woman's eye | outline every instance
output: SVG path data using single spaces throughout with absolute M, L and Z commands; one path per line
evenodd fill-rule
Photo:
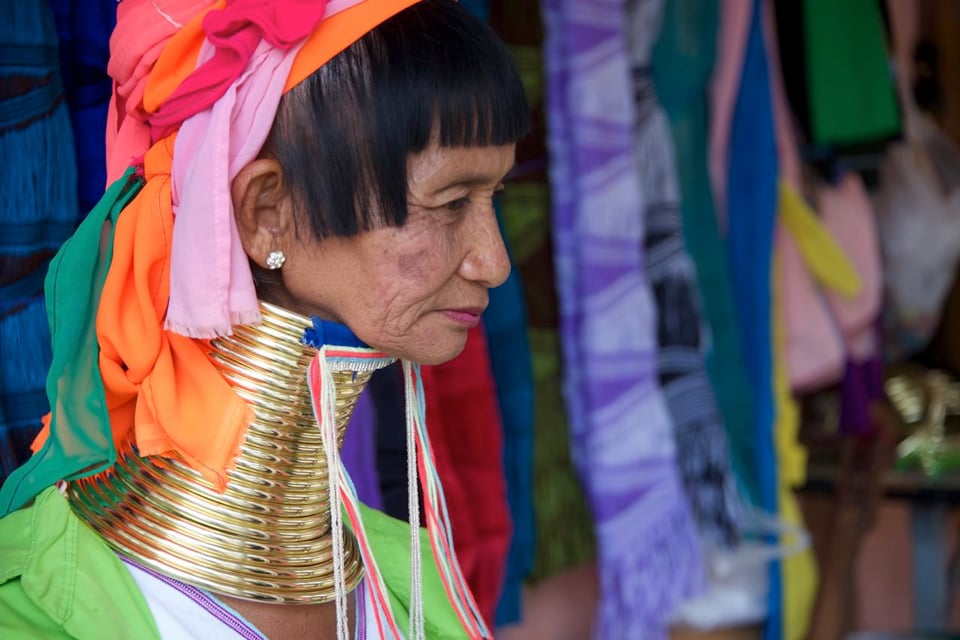
M 471 201 L 469 197 L 463 197 L 447 203 L 445 206 L 447 209 L 453 212 L 462 212 L 470 205 Z

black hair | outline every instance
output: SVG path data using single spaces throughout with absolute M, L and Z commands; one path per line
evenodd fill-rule
M 507 48 L 489 26 L 452 0 L 422 0 L 382 23 L 284 95 L 264 151 L 280 162 L 299 220 L 308 222 L 317 240 L 331 235 L 348 236 L 380 226 L 402 226 L 407 216 L 407 156 L 425 149 L 436 134 L 441 147 L 463 147 L 512 144 L 529 131 L 529 111 L 518 71 Z

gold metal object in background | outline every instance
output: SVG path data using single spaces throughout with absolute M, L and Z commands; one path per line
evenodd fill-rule
M 106 472 L 69 484 L 68 495 L 74 510 L 122 554 L 151 569 L 213 592 L 250 600 L 286 603 L 320 603 L 334 600 L 333 564 L 327 465 L 320 430 L 313 413 L 306 373 L 315 350 L 300 343 L 309 319 L 263 303 L 263 322 L 256 326 L 235 326 L 233 335 L 212 341 L 211 357 L 240 397 L 248 402 L 256 415 L 223 493 L 178 459 L 156 456 L 140 457 L 130 446 L 119 452 L 116 465 Z M 338 447 L 358 397 L 373 372 L 369 371 L 335 371 Z M 354 535 L 345 530 L 345 578 L 348 589 L 353 589 L 364 575 Z
M 908 368 L 889 377 L 885 384 L 886 394 L 910 432 L 897 446 L 897 455 L 900 467 L 920 467 L 928 476 L 937 476 L 960 467 L 960 435 L 950 432 L 947 424 L 953 424 L 954 417 L 960 415 L 960 386 L 943 371 Z

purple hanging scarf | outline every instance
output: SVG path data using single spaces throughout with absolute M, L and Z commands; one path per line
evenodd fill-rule
M 624 29 L 625 0 L 545 0 L 543 6 L 546 34 L 550 161 L 556 265 L 565 366 L 565 393 L 570 415 L 572 450 L 596 519 L 602 594 L 596 638 L 614 640 L 666 638 L 668 621 L 676 605 L 700 589 L 703 578 L 696 532 L 677 472 L 672 426 L 657 383 L 656 309 L 644 273 L 644 230 L 641 192 L 633 147 L 634 109 Z

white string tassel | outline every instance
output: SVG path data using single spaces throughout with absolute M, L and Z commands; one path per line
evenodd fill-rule
M 422 586 L 422 561 L 420 539 L 420 516 L 417 456 L 416 420 L 415 415 L 418 409 L 418 397 L 416 392 L 415 377 L 414 366 L 409 361 L 403 361 L 405 384 L 406 435 L 408 478 L 408 507 L 410 531 L 410 565 L 411 569 L 409 634 L 412 639 L 421 640 L 425 639 L 425 628 Z
M 339 472 L 341 463 L 337 442 L 336 415 L 336 392 L 331 369 L 326 356 L 327 349 L 325 345 L 317 355 L 321 382 L 320 407 L 320 428 L 326 456 L 328 477 L 328 486 L 330 505 L 330 523 L 333 546 L 333 566 L 337 623 L 337 640 L 350 640 L 348 621 L 347 592 L 344 573 L 345 563 L 343 522 Z

